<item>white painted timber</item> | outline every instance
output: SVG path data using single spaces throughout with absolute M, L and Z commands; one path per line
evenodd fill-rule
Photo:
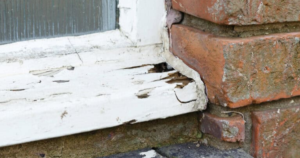
M 147 45 L 151 44 L 162 43 L 161 34 L 161 30 L 163 26 L 162 19 L 164 19 L 165 13 L 165 0 L 120 0 L 118 5 L 120 12 L 120 30 L 131 40 L 134 45 L 139 46 Z
M 70 54 L 75 54 L 84 52 L 88 52 L 92 50 L 98 49 L 103 50 L 120 48 L 133 46 L 131 41 L 118 30 L 113 30 L 115 31 L 110 31 L 102 33 L 98 33 L 80 36 L 74 36 L 55 38 L 24 41 L 5 45 L 0 45 L 0 63 L 12 62 L 19 61 L 26 59 L 30 59 L 45 58 L 56 56 L 62 56 Z
M 164 118 L 197 111 L 205 109 L 207 102 L 202 81 L 197 73 L 171 54 L 168 49 L 168 39 L 166 31 L 163 26 L 165 13 L 162 0 L 120 0 L 120 30 L 73 37 L 66 37 L 25 41 L 0 46 L 0 127 L 4 130 L 0 130 L 0 147 L 79 133 L 122 125 L 128 123 L 135 123 Z M 181 89 L 176 88 L 178 83 L 170 84 L 165 82 L 172 78 L 166 79 L 170 74 L 177 71 L 196 80 Z M 149 73 L 148 71 L 156 64 L 168 61 L 176 70 L 162 73 Z M 152 12 L 155 8 L 155 14 L 146 14 L 148 19 L 138 20 L 143 14 Z M 135 21 L 130 21 L 133 16 Z
M 177 84 L 169 84 L 165 82 L 170 79 L 162 79 L 175 72 L 155 73 L 148 73 L 149 69 L 153 68 L 153 64 L 157 64 L 166 61 L 161 55 L 162 45 L 155 45 L 137 48 L 126 48 L 107 50 L 91 50 L 90 52 L 80 53 L 81 61 L 76 54 L 38 59 L 31 59 L 20 62 L 0 63 L 0 69 L 8 68 L 10 71 L 1 71 L 0 80 L 1 85 L 0 90 L 0 125 L 4 130 L 0 130 L 0 146 L 5 146 L 49 138 L 62 136 L 121 125 L 128 122 L 133 123 L 146 121 L 168 117 L 200 110 L 196 105 L 194 107 L 196 87 L 194 82 L 185 87 L 181 90 L 175 88 Z M 193 96 L 188 98 L 192 102 L 186 103 L 182 103 L 177 100 L 189 101 L 184 95 Z M 178 99 L 175 93 L 178 93 Z

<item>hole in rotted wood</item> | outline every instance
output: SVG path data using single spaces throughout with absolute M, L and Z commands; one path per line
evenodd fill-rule
M 148 69 L 148 73 L 159 73 L 172 71 L 174 70 L 171 66 L 164 62 L 165 63 L 153 64 L 145 64 L 143 65 L 130 67 L 124 68 L 122 69 L 133 69 L 149 66 L 155 66 L 149 70 Z
M 171 66 L 166 63 L 162 63 L 153 65 L 155 67 L 151 69 L 147 72 L 152 73 L 159 73 L 173 71 L 174 70 Z
M 185 76 L 178 72 L 174 72 L 176 73 L 170 73 L 168 78 L 166 78 L 170 80 L 166 81 L 166 82 L 170 84 L 175 83 L 181 83 L 182 85 L 183 86 L 177 88 L 182 88 L 189 84 L 189 83 L 193 82 L 193 79 L 191 79 Z
M 187 85 L 192 82 L 194 82 L 194 80 L 183 75 L 179 72 L 175 72 L 173 73 L 169 73 L 168 76 L 156 81 L 167 80 L 166 83 L 172 84 L 175 83 L 181 83 L 177 85 L 176 88 L 180 88 L 181 89 L 185 87 Z

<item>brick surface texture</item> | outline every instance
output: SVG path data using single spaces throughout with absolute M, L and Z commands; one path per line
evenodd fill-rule
M 264 24 L 268 23 L 289 22 L 300 21 L 300 0 L 172 0 L 172 4 L 174 9 L 193 15 L 200 18 L 214 22 L 214 23 L 230 25 L 243 25 Z
M 208 113 L 204 113 L 202 118 L 201 121 L 201 131 L 204 133 L 210 134 L 223 141 L 232 142 L 243 142 L 245 138 L 245 123 L 244 119 L 240 116 L 228 117 L 219 117 Z
M 300 106 L 289 108 L 284 109 L 272 110 L 253 112 L 252 116 L 253 126 L 253 138 L 252 136 L 253 144 L 253 153 L 255 157 L 272 158 L 294 158 L 299 157 L 300 153 L 299 146 L 300 148 Z
M 300 33 L 292 33 L 276 34 L 263 36 L 259 36 L 247 38 L 230 38 L 218 37 L 211 34 L 203 32 L 197 29 L 181 25 L 173 25 L 171 32 L 171 48 L 172 53 L 182 59 L 189 66 L 199 72 L 207 88 L 207 93 L 209 100 L 213 103 L 234 108 L 240 107 L 252 104 L 281 99 L 300 95 Z
M 182 12 L 184 16 L 182 24 L 174 24 L 170 31 L 170 49 L 173 54 L 199 73 L 206 87 L 208 97 L 211 104 L 222 105 L 222 110 L 216 113 L 210 108 L 203 116 L 200 127 L 203 132 L 210 137 L 224 141 L 228 144 L 243 144 L 243 148 L 258 158 L 293 158 L 300 157 L 300 105 L 296 104 L 291 105 L 293 100 L 288 104 L 281 104 L 278 100 L 300 96 L 300 33 L 298 28 L 300 23 L 300 0 L 172 0 L 172 9 Z M 243 114 L 248 123 L 245 123 L 244 118 L 238 115 L 231 117 L 217 117 L 229 111 Z M 263 102 L 270 102 L 267 106 L 263 106 Z M 219 115 L 217 116 L 207 113 L 209 112 Z M 228 107 L 234 109 L 227 111 Z

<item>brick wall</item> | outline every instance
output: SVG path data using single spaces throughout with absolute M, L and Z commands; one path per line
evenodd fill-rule
M 206 112 L 202 114 L 200 129 L 207 134 L 204 141 L 221 148 L 233 148 L 241 147 L 256 157 L 272 158 L 277 157 L 298 157 L 300 146 L 300 129 L 298 125 L 300 121 L 300 101 L 298 97 L 300 92 L 300 1 L 296 0 L 285 1 L 273 0 L 229 0 L 225 1 L 209 0 L 172 0 L 172 12 L 177 11 L 183 15 L 183 19 L 170 27 L 170 34 L 171 40 L 170 49 L 173 54 L 181 59 L 189 66 L 198 72 L 205 84 L 210 103 Z M 220 143 L 216 143 L 213 139 L 218 139 Z

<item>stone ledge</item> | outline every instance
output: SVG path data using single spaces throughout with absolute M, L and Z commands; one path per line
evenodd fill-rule
M 252 158 L 252 156 L 251 156 L 241 149 L 221 150 L 208 146 L 204 144 L 192 143 L 184 143 L 186 144 L 182 144 L 174 145 L 166 147 L 158 148 L 158 152 L 163 154 L 164 155 L 169 158 L 227 158 L 231 157 L 238 158 Z
M 159 148 L 151 149 L 146 149 L 134 151 L 126 153 L 119 154 L 106 157 L 102 157 L 105 158 L 227 158 L 231 157 L 240 158 L 252 158 L 252 156 L 251 156 L 241 149 L 221 150 L 212 147 L 207 145 L 198 143 L 199 142 L 193 142 L 195 143 L 190 143 L 180 144 L 169 146 Z

